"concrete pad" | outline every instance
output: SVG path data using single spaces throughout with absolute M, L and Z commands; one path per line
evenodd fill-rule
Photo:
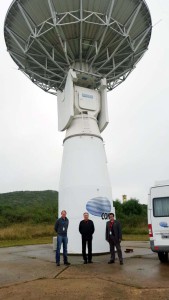
M 168 283 L 168 272 L 169 264 L 161 264 L 158 259 L 157 255 L 150 250 L 149 242 L 122 242 L 122 250 L 124 258 L 124 265 L 120 265 L 117 256 L 114 264 L 106 264 L 111 256 L 107 254 L 93 257 L 93 264 L 83 265 L 82 256 L 69 256 L 70 266 L 65 266 L 62 264 L 58 268 L 55 263 L 55 253 L 53 250 L 53 245 L 39 245 L 4 248 L 0 248 L 0 299 L 47 299 L 54 299 L 65 296 L 68 299 L 111 299 L 140 299 L 146 295 L 152 295 L 153 300 L 163 297 L 164 300 L 169 298 L 164 298 L 165 292 L 169 292 Z M 124 252 L 126 248 L 131 248 L 134 252 L 126 253 Z M 114 298 L 109 295 L 113 290 Z

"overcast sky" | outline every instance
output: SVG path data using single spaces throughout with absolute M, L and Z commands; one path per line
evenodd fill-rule
M 157 24 L 153 29 L 149 49 L 143 57 L 127 80 L 114 90 L 108 93 L 109 117 L 110 123 L 102 134 L 104 141 L 108 162 L 108 166 L 112 187 L 112 193 L 113 199 L 122 199 L 122 195 L 126 194 L 128 198 L 136 198 L 142 203 L 147 203 L 147 197 L 150 187 L 156 181 L 169 179 L 169 79 L 168 75 L 169 63 L 169 41 L 168 37 L 169 19 L 169 0 L 146 0 L 151 13 L 153 25 Z M 65 133 L 58 132 L 57 117 L 57 98 L 41 90 L 19 71 L 17 67 L 6 50 L 3 33 L 4 19 L 11 0 L 0 0 L 0 76 L 1 80 L 0 97 L 0 193 L 25 190 L 44 190 L 49 189 L 58 190 L 59 178 L 63 147 L 62 143 Z

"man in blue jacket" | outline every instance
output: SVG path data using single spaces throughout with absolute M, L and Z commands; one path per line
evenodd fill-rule
M 61 246 L 63 243 L 63 257 L 64 265 L 70 265 L 67 258 L 67 246 L 68 242 L 67 233 L 69 222 L 68 218 L 66 217 L 66 213 L 67 214 L 65 210 L 64 209 L 61 213 L 61 218 L 57 219 L 56 223 L 55 224 L 55 230 L 57 234 L 57 240 L 56 257 L 56 265 L 59 266 L 60 266 L 60 252 Z

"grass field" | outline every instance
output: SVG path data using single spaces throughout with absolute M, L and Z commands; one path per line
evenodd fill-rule
M 126 241 L 149 241 L 149 237 L 148 234 L 124 234 L 123 236 L 123 240 Z
M 35 225 L 27 224 L 15 224 L 15 225 L 0 229 L 0 247 L 7 247 L 14 246 L 27 245 L 40 244 L 44 244 L 53 243 L 52 239 L 56 234 L 54 230 L 54 226 L 53 225 L 45 224 L 39 224 Z M 148 241 L 148 234 L 124 234 L 123 236 L 123 240 L 128 241 L 126 240 L 137 241 Z
M 18 245 L 35 244 L 44 243 L 48 243 L 52 242 L 52 238 L 55 234 L 53 225 L 45 224 L 38 224 L 34 225 L 30 224 L 15 224 L 15 225 L 0 229 L 0 247 Z

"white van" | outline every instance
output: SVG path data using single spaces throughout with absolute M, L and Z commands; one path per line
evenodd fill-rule
M 150 192 L 148 202 L 148 225 L 150 241 L 150 246 L 152 251 L 158 253 L 158 256 L 161 262 L 167 262 L 168 260 L 169 244 L 169 181 L 162 181 L 164 182 L 159 182 L 154 186 L 150 188 Z

